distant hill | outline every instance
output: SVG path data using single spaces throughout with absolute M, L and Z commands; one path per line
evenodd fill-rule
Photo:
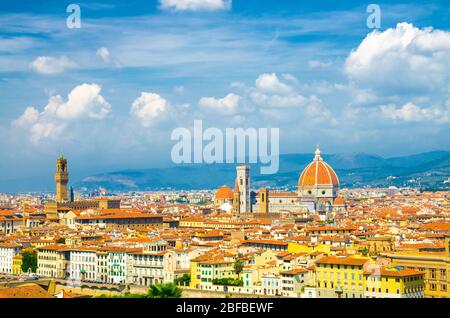
M 374 186 L 378 187 L 395 186 L 420 186 L 433 189 L 449 188 L 450 184 L 443 183 L 450 175 L 450 151 L 435 151 L 407 156 L 391 158 L 385 158 L 378 156 L 361 153 L 355 154 L 342 154 L 324 155 L 324 159 L 334 168 L 340 179 L 342 187 L 351 187 Z M 167 168 L 128 170 L 114 172 L 90 176 L 75 184 L 75 189 L 82 190 L 89 190 L 102 187 L 110 191 L 137 191 L 167 189 L 181 190 L 196 189 L 214 189 L 227 183 L 231 188 L 234 184 L 235 172 L 235 164 L 199 164 L 195 165 L 175 166 Z M 258 164 L 251 165 L 252 187 L 279 187 L 296 188 L 300 173 L 313 158 L 313 154 L 286 154 L 280 156 L 280 168 L 278 173 L 273 175 L 261 175 Z

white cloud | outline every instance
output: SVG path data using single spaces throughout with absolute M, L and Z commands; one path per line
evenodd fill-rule
M 332 65 L 332 62 L 330 61 L 326 61 L 310 60 L 308 63 L 309 68 L 313 69 L 322 68 L 326 68 Z
M 431 28 L 419 29 L 408 23 L 400 23 L 394 28 L 390 28 L 383 32 L 375 31 L 366 36 L 357 49 L 352 51 L 345 62 L 345 71 L 352 81 L 367 87 L 389 90 L 404 91 L 410 89 L 443 89 L 448 81 L 450 70 L 450 32 L 437 30 Z
M 76 67 L 76 63 L 72 61 L 68 58 L 66 56 L 62 56 L 58 58 L 46 56 L 40 56 L 30 63 L 30 68 L 35 71 L 39 73 L 48 75 L 51 74 L 56 74 L 61 73 L 68 69 Z
M 188 11 L 218 11 L 227 10 L 231 9 L 232 0 L 160 0 L 160 8 L 163 10 Z
M 16 125 L 24 128 L 33 124 L 38 121 L 39 117 L 39 111 L 35 108 L 31 106 L 28 106 L 24 112 L 15 122 Z
M 131 114 L 140 120 L 141 124 L 145 127 L 149 127 L 157 120 L 167 112 L 169 102 L 159 95 L 154 93 L 142 92 L 139 98 L 136 99 L 133 103 L 130 112 Z
M 30 134 L 30 139 L 34 144 L 45 138 L 56 138 L 58 134 L 62 133 L 65 128 L 70 121 L 81 118 L 88 118 L 103 119 L 111 110 L 111 106 L 100 94 L 101 89 L 99 85 L 95 84 L 83 84 L 76 87 L 68 94 L 68 98 L 66 102 L 58 95 L 50 97 L 47 104 L 42 112 L 31 106 L 27 107 L 23 114 L 17 119 L 13 121 L 13 125 L 29 130 Z
M 264 107 L 282 108 L 299 107 L 307 105 L 310 100 L 309 98 L 303 96 L 297 92 L 294 86 L 281 81 L 276 73 L 269 74 L 261 74 L 256 80 L 255 88 L 251 90 L 250 97 L 254 104 Z M 291 74 L 286 74 L 282 77 L 294 84 L 298 84 L 298 80 Z
M 102 47 L 98 49 L 97 48 L 96 55 L 101 58 L 104 63 L 109 63 L 110 61 L 110 54 L 109 50 L 105 47 Z
M 414 104 L 410 102 L 399 108 L 393 105 L 386 105 L 380 107 L 382 115 L 386 118 L 396 121 L 411 122 L 417 122 L 430 121 L 438 123 L 448 123 L 450 120 L 450 105 L 444 108 L 438 106 L 434 106 L 426 108 L 421 108 Z
M 275 73 L 269 74 L 265 73 L 267 74 L 261 74 L 256 80 L 256 88 L 264 92 L 278 94 L 287 94 L 292 92 L 292 87 L 280 81 L 278 77 Z
M 231 93 L 220 99 L 209 97 L 202 97 L 199 101 L 199 106 L 207 110 L 220 113 L 226 115 L 231 115 L 236 113 L 238 109 L 239 103 L 241 100 L 241 96 Z
M 101 87 L 96 84 L 83 84 L 76 87 L 69 93 L 67 102 L 59 104 L 56 110 L 58 116 L 63 119 L 75 119 L 82 116 L 86 116 L 99 119 L 103 118 L 110 112 L 111 108 L 110 104 L 106 101 L 102 95 L 100 95 Z

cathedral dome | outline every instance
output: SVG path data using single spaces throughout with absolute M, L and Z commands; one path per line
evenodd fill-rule
M 308 165 L 303 171 L 300 176 L 298 183 L 298 188 L 310 188 L 316 186 L 339 186 L 339 180 L 336 174 L 329 164 L 326 163 L 321 156 L 319 148 L 317 148 L 313 162 Z
M 218 200 L 232 200 L 233 198 L 233 191 L 227 186 L 222 186 L 215 194 L 215 199 Z

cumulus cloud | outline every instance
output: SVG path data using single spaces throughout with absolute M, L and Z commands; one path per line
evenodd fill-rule
M 231 9 L 232 0 L 160 0 L 160 8 L 163 10 L 186 11 L 218 11 L 227 10 Z
M 56 110 L 56 114 L 63 119 L 75 119 L 83 116 L 87 116 L 93 118 L 102 119 L 110 112 L 111 108 L 110 104 L 106 101 L 102 95 L 100 95 L 101 87 L 96 84 L 83 84 L 76 87 L 69 93 L 67 102 L 62 102 L 57 105 Z
M 76 67 L 76 63 L 71 60 L 65 56 L 62 56 L 58 58 L 46 56 L 40 56 L 30 63 L 30 68 L 35 71 L 39 73 L 48 75 L 61 73 L 68 69 Z
M 144 127 L 150 127 L 157 120 L 167 112 L 169 103 L 168 101 L 159 95 L 154 93 L 142 92 L 140 96 L 133 102 L 131 108 L 130 113 L 139 120 Z
M 261 74 L 256 80 L 256 88 L 260 90 L 261 91 L 268 93 L 281 94 L 287 94 L 291 92 L 292 92 L 292 87 L 280 81 L 278 77 L 275 73 L 269 74 L 265 73 L 267 74 Z
M 19 118 L 13 121 L 13 125 L 28 130 L 30 134 L 30 140 L 34 143 L 38 143 L 41 139 L 54 138 L 59 134 L 63 132 L 69 122 L 81 118 L 88 118 L 103 119 L 111 110 L 111 105 L 100 95 L 101 87 L 96 84 L 83 84 L 74 88 L 68 95 L 67 102 L 59 95 L 51 96 L 47 104 L 41 112 L 33 106 L 29 106 Z
M 434 106 L 425 108 L 422 108 L 410 102 L 398 108 L 394 105 L 386 105 L 380 107 L 381 111 L 384 117 L 395 121 L 410 122 L 420 122 L 427 121 L 439 123 L 448 123 L 450 119 L 450 104 L 445 107 Z
M 231 93 L 220 99 L 209 97 L 205 97 L 201 98 L 198 105 L 204 109 L 226 115 L 231 115 L 236 113 L 238 109 L 239 103 L 241 100 L 241 96 Z
M 429 28 L 419 29 L 408 23 L 399 23 L 396 27 L 388 29 L 383 32 L 373 31 L 363 40 L 357 49 L 352 51 L 345 62 L 345 71 L 351 80 L 365 87 L 388 90 L 403 91 L 409 89 L 419 90 L 424 89 L 440 89 L 448 83 L 450 71 L 450 32 Z
M 299 82 L 291 73 L 282 77 L 286 80 L 283 82 L 275 73 L 269 74 L 265 73 L 260 75 L 255 82 L 255 87 L 250 92 L 250 97 L 253 103 L 259 106 L 265 107 L 282 108 L 299 107 L 306 106 L 312 99 L 298 93 L 296 88 L 292 85 L 285 82 L 288 81 L 295 84 Z

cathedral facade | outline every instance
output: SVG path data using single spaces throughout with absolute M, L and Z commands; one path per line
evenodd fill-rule
M 251 213 L 261 214 L 291 212 L 305 212 L 318 213 L 322 219 L 326 219 L 328 214 L 334 211 L 345 209 L 345 204 L 342 198 L 338 197 L 339 189 L 339 180 L 337 175 L 330 165 L 326 163 L 323 159 L 319 148 L 317 148 L 313 160 L 301 173 L 299 177 L 297 192 L 277 192 L 264 188 L 259 189 L 257 192 L 250 189 L 250 167 L 246 166 L 237 166 L 237 176 L 234 191 L 225 185 L 216 192 L 215 199 L 216 206 L 228 212 L 232 212 L 236 214 Z M 250 202 L 248 204 L 246 198 L 249 198 Z

